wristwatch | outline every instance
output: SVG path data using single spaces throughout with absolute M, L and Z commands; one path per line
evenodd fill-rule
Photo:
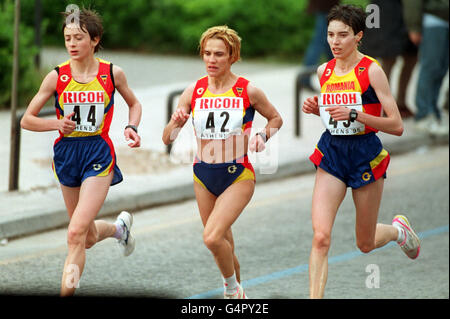
M 357 118 L 358 114 L 356 110 L 357 109 L 351 109 L 349 117 L 350 121 L 350 122 L 354 122 Z
M 125 128 L 125 129 L 129 128 L 133 129 L 137 134 L 138 132 L 137 126 L 133 125 L 127 125 Z
M 265 144 L 267 141 L 267 136 L 265 132 L 259 132 L 257 133 L 256 134 L 256 135 L 260 135 L 262 138 Z

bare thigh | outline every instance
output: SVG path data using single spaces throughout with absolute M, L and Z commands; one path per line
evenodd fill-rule
M 97 237 L 97 230 L 94 221 L 105 200 L 114 174 L 112 173 L 105 177 L 90 177 L 84 180 L 81 187 L 69 187 L 61 185 L 62 192 L 70 220 L 69 227 L 76 227 L 79 229 L 88 229 L 87 236 Z
M 245 207 L 249 202 L 254 192 L 255 182 L 251 180 L 244 180 L 228 187 L 216 200 L 213 210 L 209 215 L 205 227 L 205 233 L 215 234 L 218 237 L 223 236 L 228 232 L 231 226 L 240 215 Z
M 338 209 L 346 194 L 346 185 L 340 180 L 319 167 L 317 169 L 312 202 L 312 223 L 314 234 L 322 234 L 330 237 L 334 222 Z
M 374 243 L 379 209 L 381 201 L 384 184 L 384 179 L 380 177 L 377 181 L 357 189 L 352 189 L 353 199 L 356 209 L 356 236 L 357 242 L 366 242 L 371 244 Z

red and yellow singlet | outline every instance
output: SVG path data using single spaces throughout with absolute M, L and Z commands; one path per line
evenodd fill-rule
M 87 83 L 79 83 L 72 77 L 70 65 L 70 60 L 59 65 L 56 69 L 58 73 L 57 85 L 55 95 L 55 105 L 57 118 L 60 119 L 69 114 L 75 112 L 71 119 L 76 122 L 76 128 L 72 133 L 64 135 L 60 132 L 60 138 L 65 137 L 83 137 L 100 135 L 103 137 L 107 137 L 112 119 L 114 106 L 114 96 L 115 88 L 111 63 L 98 58 L 99 63 L 99 67 L 97 75 L 93 80 Z
M 329 61 L 320 80 L 321 92 L 319 99 L 319 109 L 323 124 L 329 130 L 332 135 L 357 135 L 366 134 L 370 132 L 377 132 L 377 130 L 371 127 L 358 122 L 342 121 L 336 121 L 331 118 L 328 112 L 324 111 L 325 108 L 337 105 L 345 106 L 369 114 L 376 116 L 381 116 L 382 112 L 382 107 L 375 92 L 370 83 L 368 72 L 370 65 L 375 62 L 379 64 L 376 60 L 365 55 L 352 71 L 342 76 L 335 75 L 334 69 L 336 64 L 336 58 Z

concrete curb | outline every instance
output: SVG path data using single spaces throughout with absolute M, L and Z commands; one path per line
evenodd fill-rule
M 108 198 L 97 217 L 104 217 L 115 216 L 123 210 L 132 211 L 137 211 L 152 207 L 170 204 L 195 198 L 192 183 L 190 180 L 175 187 L 169 187 L 151 191 L 136 192 L 134 196 L 116 196 L 110 199 Z M 10 216 L 0 217 L 0 239 L 7 238 L 12 238 L 29 235 L 36 233 L 67 226 L 69 221 L 66 211 L 63 207 L 52 209 L 45 209 L 34 212 L 30 212 L 16 213 Z M 411 151 L 421 146 L 429 146 L 448 145 L 449 141 L 449 137 L 433 138 L 426 136 L 413 136 L 401 141 L 382 142 L 384 146 L 391 155 L 395 155 Z M 295 161 L 280 164 L 276 173 L 272 174 L 261 174 L 256 171 L 256 176 L 257 182 L 266 182 L 314 172 L 315 168 L 307 158 L 303 160 Z

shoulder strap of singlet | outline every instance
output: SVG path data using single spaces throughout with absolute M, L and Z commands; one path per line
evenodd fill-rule
M 322 87 L 324 83 L 328 81 L 332 74 L 336 64 L 336 59 L 334 58 L 328 62 L 320 79 L 320 86 Z
M 104 88 L 108 93 L 114 92 L 115 88 L 114 78 L 113 73 L 113 64 L 110 62 L 106 61 L 102 59 L 99 59 L 99 68 L 97 76 L 97 78 L 99 82 Z
M 67 60 L 67 61 L 58 65 L 55 69 L 57 71 L 58 75 L 57 83 L 56 87 L 56 91 L 58 95 L 62 93 L 69 83 L 72 77 L 71 73 L 70 64 L 70 60 Z
M 248 107 L 250 103 L 249 104 L 249 100 L 247 90 L 249 80 L 246 79 L 242 77 L 239 77 L 232 89 L 234 93 L 237 97 L 242 97 L 244 100 L 244 106 Z
M 191 104 L 191 112 L 194 108 L 196 99 L 202 97 L 205 92 L 208 86 L 208 78 L 209 77 L 205 76 L 197 80 L 194 90 L 194 91 L 192 95 Z
M 368 71 L 370 66 L 374 61 L 366 56 L 364 56 L 355 68 L 354 71 L 357 78 L 359 82 L 362 92 L 365 92 L 368 88 L 370 84 L 369 75 Z

